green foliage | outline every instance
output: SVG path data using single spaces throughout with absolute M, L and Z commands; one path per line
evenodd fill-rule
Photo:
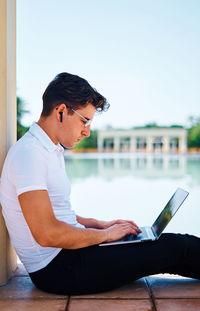
M 23 100 L 19 97 L 17 97 L 17 140 L 19 139 L 28 131 L 29 127 L 27 127 L 23 126 L 21 122 L 22 120 L 22 118 L 25 113 L 29 113 L 29 111 L 25 110 L 24 105 L 25 107 L 25 104 Z
M 195 147 L 200 148 L 200 123 L 197 123 L 197 124 L 191 127 L 188 131 L 188 147 Z
M 75 149 L 80 149 L 78 148 L 83 149 L 81 148 L 85 149 L 92 148 L 97 148 L 97 130 L 91 130 L 90 135 L 90 137 L 86 137 L 76 145 Z
M 158 128 L 159 127 L 156 122 L 152 122 L 147 124 L 143 127 L 148 128 Z
M 192 116 L 192 115 L 188 117 L 188 123 L 187 121 L 188 125 L 188 128 L 190 128 L 194 127 L 198 124 L 200 123 L 200 116 Z
M 156 122 L 153 122 L 149 123 L 145 124 L 147 125 L 141 126 L 132 127 L 132 129 L 139 129 L 154 128 L 183 128 L 183 126 L 181 126 L 183 125 L 173 124 L 169 126 L 161 126 L 156 123 Z
M 182 125 L 172 124 L 174 125 L 170 125 L 170 128 L 183 128 L 183 126 Z

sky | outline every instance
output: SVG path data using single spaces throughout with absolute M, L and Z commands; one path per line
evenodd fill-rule
M 38 120 L 42 109 L 42 95 L 49 82 L 60 72 L 67 72 L 78 75 L 84 78 L 103 95 L 105 96 L 110 104 L 110 108 L 107 112 L 94 117 L 93 129 L 101 129 L 111 126 L 115 128 L 129 128 L 155 122 L 160 125 L 169 125 L 174 124 L 187 125 L 188 116 L 199 116 L 200 98 L 200 0 L 194 0 L 35 0 L 17 0 L 17 95 L 23 98 L 26 104 L 25 108 L 31 112 L 23 117 L 23 125 L 29 125 Z

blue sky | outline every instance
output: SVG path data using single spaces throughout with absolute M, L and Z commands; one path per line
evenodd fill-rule
M 17 94 L 27 102 L 26 108 L 32 112 L 24 117 L 24 124 L 29 125 L 34 121 L 38 120 L 42 107 L 42 102 L 41 98 L 44 90 L 57 73 L 66 71 L 84 77 L 94 87 L 107 98 L 111 105 L 109 111 L 99 116 L 95 117 L 94 128 L 102 128 L 108 125 L 115 127 L 127 128 L 152 122 L 156 122 L 161 125 L 178 124 L 185 125 L 189 115 L 199 116 L 200 102 L 200 1 L 195 0 L 43 0 L 17 0 Z

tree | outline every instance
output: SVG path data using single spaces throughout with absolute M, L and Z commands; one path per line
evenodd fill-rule
M 84 148 L 82 149 L 93 148 L 97 148 L 97 130 L 91 130 L 90 135 L 89 137 L 86 137 L 76 145 L 75 149 L 80 149 Z
M 158 128 L 159 127 L 156 122 L 151 122 L 147 124 L 143 127 L 148 128 Z
M 24 100 L 20 97 L 17 97 L 17 141 L 20 138 L 28 131 L 29 127 L 23 126 L 21 122 L 22 120 L 22 118 L 25 113 L 29 113 L 29 111 L 24 109 L 25 104 Z
M 197 123 L 197 124 L 191 127 L 188 131 L 188 147 L 193 147 L 200 148 L 200 123 Z

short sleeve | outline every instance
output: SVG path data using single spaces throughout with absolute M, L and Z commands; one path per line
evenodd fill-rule
M 35 147 L 36 148 L 24 148 L 22 152 L 22 150 L 18 150 L 14 153 L 12 158 L 10 159 L 9 168 L 9 176 L 10 180 L 16 189 L 16 192 L 18 196 L 24 192 L 35 190 L 47 190 L 47 160 L 44 155 L 40 149 Z

